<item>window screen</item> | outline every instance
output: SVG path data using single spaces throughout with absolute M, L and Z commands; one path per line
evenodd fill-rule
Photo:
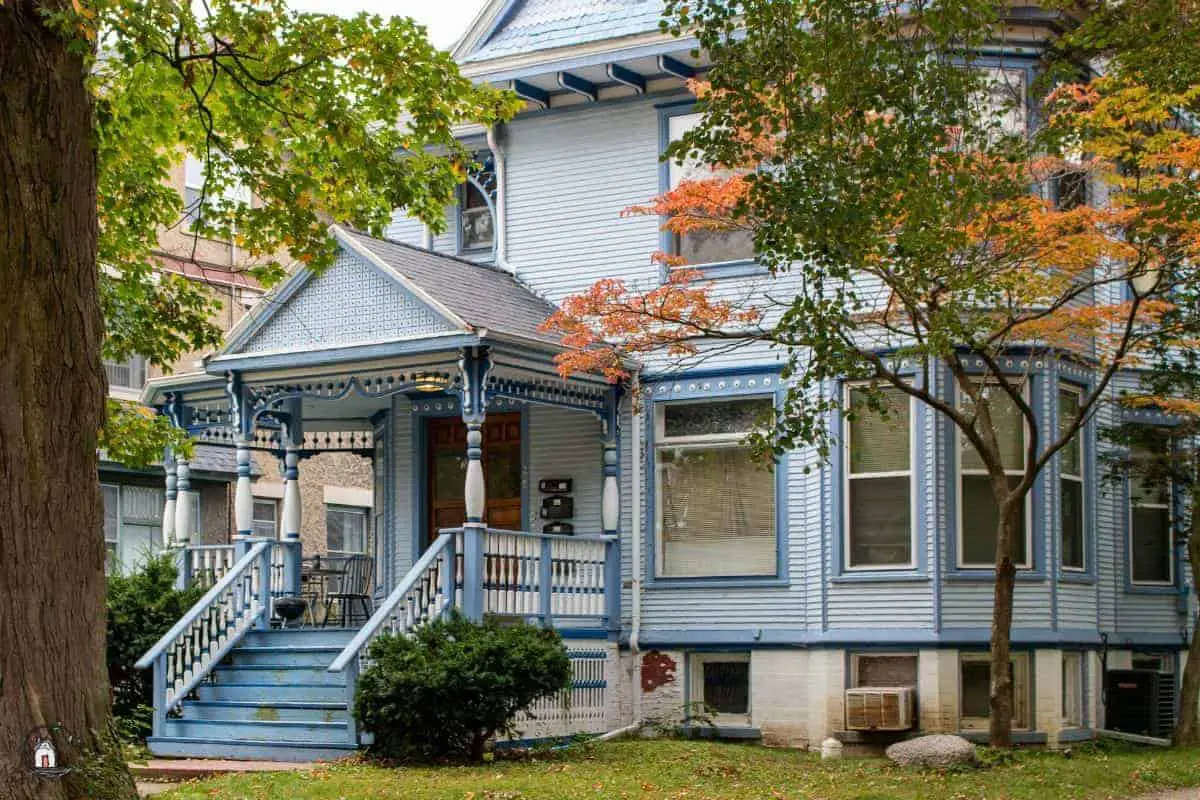
M 907 395 L 895 388 L 880 390 L 883 396 L 882 409 L 869 408 L 865 389 L 851 388 L 849 392 L 849 419 L 846 427 L 847 445 L 848 537 L 846 562 L 849 567 L 909 566 L 912 560 L 911 445 L 911 404 Z

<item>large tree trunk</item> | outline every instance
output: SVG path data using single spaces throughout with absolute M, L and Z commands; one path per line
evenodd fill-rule
M 1200 743 L 1200 669 L 1200 620 L 1196 620 L 1192 631 L 1189 649 L 1180 687 L 1179 714 L 1173 734 L 1173 742 L 1177 745 L 1188 745 Z M 1193 493 L 1191 530 L 1187 542 L 1188 559 L 1192 572 L 1194 585 L 1198 566 L 1200 566 L 1200 510 L 1195 493 Z M 1183 564 L 1176 567 L 1182 571 Z
M 10 800 L 33 798 L 127 798 L 135 796 L 132 783 L 110 734 L 109 699 L 104 657 L 105 627 L 102 516 L 97 470 L 97 433 L 103 418 L 105 388 L 99 353 L 102 331 L 97 282 L 96 160 L 85 57 L 44 24 L 51 2 L 5 0 L 0 3 L 0 797 Z M 49 729 L 62 766 L 72 771 L 58 780 L 34 775 L 27 743 L 31 730 Z
M 1018 533 L 1020 517 L 1025 499 L 1008 497 L 1007 502 L 999 503 L 1001 511 L 997 535 L 993 615 L 990 636 L 989 744 L 994 747 L 1005 748 L 1011 746 L 1011 725 L 1013 713 L 1013 687 L 1011 666 L 1010 644 L 1013 610 L 1013 599 L 1016 569 L 1011 557 L 1013 539 Z M 1007 492 L 1007 478 L 1000 476 L 1004 488 Z

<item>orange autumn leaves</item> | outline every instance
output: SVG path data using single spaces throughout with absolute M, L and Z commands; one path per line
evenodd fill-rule
M 974 340 L 997 352 L 1015 344 L 1067 350 L 1089 360 L 1137 362 L 1137 337 L 1128 337 L 1128 329 L 1154 325 L 1171 306 L 1159 292 L 1129 300 L 1123 286 L 1135 275 L 1164 273 L 1180 279 L 1179 265 L 1200 262 L 1200 199 L 1200 132 L 1181 123 L 1179 109 L 1197 107 L 1200 87 L 1174 94 L 1149 89 L 1128 78 L 1098 77 L 1087 83 L 1060 86 L 1044 100 L 1049 115 L 1034 147 L 965 151 L 954 148 L 955 132 L 947 131 L 946 145 L 933 155 L 930 168 L 966 177 L 963 191 L 1016 185 L 1021 191 L 997 191 L 974 204 L 954 197 L 967 212 L 939 233 L 963 253 L 960 269 L 953 258 L 941 263 L 897 270 L 887 254 L 905 223 L 905 196 L 895 196 L 892 209 L 875 222 L 879 245 L 860 265 L 865 276 L 880 282 L 890 298 L 852 319 L 860 334 L 869 329 L 916 338 L 934 338 L 938 314 L 953 308 L 955 332 L 968 328 Z M 615 381 L 624 375 L 629 357 L 651 352 L 684 355 L 696 352 L 697 339 L 715 332 L 732 339 L 739 334 L 786 343 L 793 337 L 761 329 L 767 310 L 717 298 L 710 282 L 676 256 L 660 252 L 652 255 L 668 275 L 663 283 L 642 292 L 616 279 L 604 279 L 583 293 L 567 298 L 544 327 L 560 333 L 569 351 L 558 358 L 559 372 L 598 371 Z M 749 214 L 756 185 L 743 174 L 723 166 L 706 178 L 682 181 L 675 188 L 622 213 L 660 216 L 663 230 L 677 237 L 700 231 L 754 230 L 764 222 Z M 747 162 L 771 151 L 773 136 L 730 133 Z M 1088 202 L 1072 206 L 1057 205 L 1053 194 L 1074 179 L 1095 187 Z M 764 123 L 759 130 L 776 132 L 779 127 Z

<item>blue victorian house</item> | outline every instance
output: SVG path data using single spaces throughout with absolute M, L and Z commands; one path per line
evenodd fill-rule
M 526 101 L 525 110 L 504 127 L 460 132 L 484 168 L 467 180 L 438 235 L 398 209 L 385 240 L 334 226 L 340 257 L 323 275 L 299 270 L 258 305 L 198 373 L 152 380 L 143 397 L 205 443 L 234 450 L 238 467 L 235 542 L 197 545 L 188 462 L 169 463 L 164 529 L 191 577 L 203 575 L 211 591 L 140 663 L 155 675 L 154 753 L 174 755 L 305 759 L 338 756 L 361 744 L 347 706 L 366 646 L 382 632 L 404 632 L 449 609 L 539 621 L 561 629 L 576 668 L 571 696 L 542 705 L 520 726 L 523 739 L 616 729 L 638 720 L 683 721 L 690 706 L 707 705 L 719 732 L 786 746 L 815 746 L 830 735 L 857 742 L 882 732 L 985 732 L 988 716 L 992 527 L 985 482 L 948 423 L 913 403 L 886 426 L 846 424 L 829 463 L 807 448 L 789 453 L 772 473 L 755 467 L 742 438 L 784 392 L 777 353 L 711 354 L 700 366 L 649 360 L 635 369 L 639 400 L 596 376 L 559 377 L 552 362 L 562 345 L 539 327 L 561 299 L 609 276 L 646 288 L 664 280 L 651 251 L 677 252 L 732 294 L 764 280 L 748 239 L 734 234 L 664 240 L 657 219 L 620 214 L 686 177 L 687 167 L 661 162 L 664 146 L 698 120 L 685 83 L 707 68 L 691 41 L 660 32 L 657 0 L 491 0 L 454 51 L 462 70 L 476 80 L 510 87 Z M 1107 671 L 1135 667 L 1157 675 L 1166 714 L 1189 635 L 1187 576 L 1173 541 L 1171 493 L 1160 487 L 1101 485 L 1097 433 L 1094 422 L 1039 480 L 1027 509 L 1013 630 L 1016 739 L 1053 746 L 1089 737 L 1106 723 L 1101 690 Z M 371 553 L 353 581 L 300 553 L 298 476 L 312 453 L 348 446 L 373 457 Z M 1014 355 L 1047 431 L 1091 376 L 1078 364 Z M 277 541 L 252 536 L 251 452 L 273 451 L 285 465 L 282 531 Z M 271 627 L 272 607 L 282 595 L 307 596 L 321 582 L 365 597 L 368 609 L 321 628 L 312 612 L 288 628 Z M 996 75 L 1024 89 L 1035 49 L 995 59 Z M 1034 42 L 1045 34 L 1033 17 L 1013 22 Z M 1021 452 L 1022 427 L 1006 432 Z

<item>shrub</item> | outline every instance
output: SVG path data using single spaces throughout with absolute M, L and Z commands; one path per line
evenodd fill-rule
M 539 699 L 556 694 L 569 686 L 572 669 L 560 637 L 555 631 L 524 624 L 502 624 L 494 620 L 474 624 L 454 611 L 449 617 L 429 623 L 408 636 L 382 636 L 369 649 L 370 666 L 359 677 L 354 713 L 364 730 L 374 735 L 373 752 L 388 758 L 409 759 L 460 758 L 481 759 L 486 742 L 495 734 L 511 732 L 515 716 Z
M 139 570 L 127 575 L 109 575 L 107 586 L 107 667 L 113 698 L 113 710 L 119 734 L 128 741 L 140 740 L 151 732 L 153 676 L 150 670 L 142 671 L 134 668 L 135 662 L 169 630 L 204 593 L 203 587 L 192 586 L 182 592 L 175 588 L 177 570 L 172 556 L 165 554 L 148 560 Z

